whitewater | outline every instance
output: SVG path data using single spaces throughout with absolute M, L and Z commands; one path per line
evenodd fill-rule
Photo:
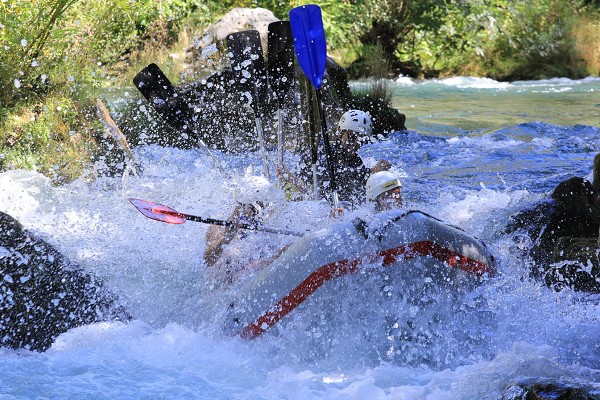
M 225 294 L 210 287 L 202 257 L 208 225 L 192 222 L 170 225 L 146 219 L 127 201 L 132 197 L 159 202 L 186 213 L 225 220 L 238 202 L 264 198 L 270 203 L 267 225 L 306 232 L 331 224 L 328 204 L 313 201 L 287 202 L 282 192 L 264 182 L 260 154 L 215 154 L 233 175 L 224 178 L 202 152 L 149 145 L 133 149 L 143 173 L 89 181 L 82 179 L 58 188 L 38 172 L 17 170 L 0 173 L 0 211 L 8 213 L 86 271 L 100 277 L 134 318 L 130 322 L 99 323 L 72 329 L 60 336 L 45 353 L 0 348 L 0 399 L 401 399 L 500 399 L 511 385 L 532 382 L 560 382 L 600 394 L 600 296 L 568 290 L 557 292 L 529 277 L 530 260 L 521 255 L 527 241 L 502 233 L 510 216 L 548 197 L 558 182 L 573 176 L 589 177 L 594 156 L 600 151 L 600 78 L 503 83 L 481 78 L 463 77 L 444 80 L 416 81 L 404 78 L 389 82 L 395 107 L 407 115 L 408 133 L 393 133 L 383 140 L 364 146 L 359 153 L 368 164 L 385 157 L 403 177 L 403 194 L 407 209 L 418 209 L 461 228 L 484 241 L 499 263 L 499 276 L 488 279 L 468 296 L 448 304 L 431 289 L 427 302 L 409 304 L 392 298 L 389 309 L 374 311 L 353 301 L 354 293 L 380 289 L 377 282 L 352 281 L 347 296 L 336 296 L 323 303 L 319 315 L 290 314 L 281 328 L 250 341 L 222 334 Z M 241 252 L 267 256 L 295 238 L 261 232 L 251 235 Z M 424 340 L 398 341 L 393 323 L 384 325 L 390 315 L 401 321 L 411 318 Z M 368 214 L 368 206 L 346 214 L 345 219 Z M 390 293 L 400 294 L 407 289 L 397 283 Z M 297 162 L 294 155 L 286 154 L 286 164 Z M 269 159 L 274 165 L 275 151 L 269 151 Z M 352 82 L 358 88 L 366 83 Z

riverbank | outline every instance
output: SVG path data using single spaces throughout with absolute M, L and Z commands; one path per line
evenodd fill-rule
M 0 11 L 0 40 L 6 50 L 0 55 L 0 64 L 6 67 L 0 73 L 0 171 L 19 169 L 39 171 L 59 184 L 93 173 L 104 161 L 109 136 L 96 111 L 96 101 L 103 91 L 114 89 L 130 90 L 132 77 L 150 62 L 157 62 L 175 84 L 206 75 L 211 57 L 194 69 L 190 68 L 189 49 L 196 44 L 210 25 L 231 8 L 221 2 L 208 2 L 202 7 L 192 1 L 168 2 L 160 10 L 154 1 L 77 3 L 61 2 L 51 5 L 39 0 L 26 0 Z M 600 74 L 600 37 L 598 5 L 575 1 L 537 7 L 537 2 L 519 0 L 504 6 L 502 2 L 461 10 L 453 3 L 436 10 L 435 1 L 393 11 L 401 14 L 385 13 L 388 2 L 371 3 L 360 1 L 351 7 L 340 3 L 323 6 L 329 54 L 350 72 L 351 80 L 364 75 L 371 77 L 396 77 L 400 71 L 416 77 L 476 76 L 493 78 L 497 81 L 547 78 L 557 76 L 577 79 Z M 281 2 L 273 10 L 278 18 L 285 18 L 291 5 Z M 431 5 L 431 20 L 419 19 Z M 411 31 L 399 31 L 401 23 L 410 23 Z

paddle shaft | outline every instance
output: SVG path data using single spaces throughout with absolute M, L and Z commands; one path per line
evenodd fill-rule
M 318 108 L 315 104 L 314 88 L 306 76 L 301 76 L 299 79 L 300 87 L 302 98 L 302 105 L 301 112 L 303 116 L 302 121 L 303 128 L 308 142 L 313 185 L 312 186 L 314 200 L 319 200 L 319 182 L 317 170 L 318 162 L 318 135 L 317 133 L 320 128 L 320 123 L 317 119 Z
M 290 25 L 290 21 L 277 21 L 268 24 L 268 82 L 275 95 L 277 101 L 278 117 L 277 146 L 277 159 L 276 164 L 280 169 L 283 165 L 284 139 L 283 133 L 284 129 L 284 114 L 282 110 L 283 100 L 291 88 L 294 77 L 293 65 L 294 63 L 294 48 Z
M 277 145 L 277 164 L 276 164 L 279 168 L 283 167 L 284 138 L 283 135 L 283 115 L 280 102 L 278 101 L 278 122 Z
M 168 215 L 179 218 L 183 218 L 190 221 L 222 226 L 229 227 L 237 227 L 243 229 L 261 231 L 271 233 L 290 235 L 300 237 L 304 235 L 301 233 L 285 229 L 275 228 L 254 224 L 238 223 L 228 220 L 221 220 L 180 213 L 176 211 L 158 210 L 153 210 L 153 212 Z
M 263 167 L 263 172 L 269 182 L 271 179 L 266 149 L 264 135 L 262 120 L 258 112 L 254 110 L 255 114 L 255 118 L 257 130 L 259 141 L 259 146 L 262 159 Z
M 332 192 L 333 202 L 334 208 L 339 208 L 339 200 L 337 191 L 337 187 L 335 177 L 335 171 L 334 158 L 332 153 L 330 144 L 329 139 L 329 135 L 327 129 L 327 124 L 326 119 L 323 108 L 322 96 L 320 88 L 316 88 L 316 95 L 319 111 L 323 139 L 326 156 L 327 167 L 330 179 L 330 187 Z
M 327 63 L 325 34 L 323 24 L 321 10 L 319 6 L 312 4 L 292 8 L 289 14 L 292 33 L 298 61 L 304 73 L 314 86 L 316 95 L 321 122 L 321 127 L 329 176 L 334 208 L 339 208 L 339 203 L 335 178 L 335 172 L 333 155 L 330 146 L 325 115 L 323 107 L 321 88 L 323 81 L 323 77 Z
M 265 142 L 265 138 L 262 119 L 262 115 L 265 111 L 262 96 L 266 97 L 267 77 L 262 48 L 259 32 L 255 30 L 248 30 L 229 34 L 227 37 L 227 44 L 232 70 L 237 73 L 238 87 L 249 90 L 252 100 L 249 106 L 253 111 L 255 116 L 255 121 L 258 138 L 259 150 L 261 154 L 263 166 L 263 172 L 269 181 L 271 180 Z

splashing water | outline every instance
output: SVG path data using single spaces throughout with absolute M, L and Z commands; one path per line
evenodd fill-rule
M 484 240 L 499 261 L 501 274 L 459 298 L 426 281 L 417 287 L 408 282 L 388 282 L 383 274 L 366 282 L 355 277 L 336 282 L 336 292 L 323 296 L 317 315 L 296 314 L 278 329 L 252 342 L 222 335 L 219 317 L 227 302 L 221 292 L 210 291 L 202 258 L 207 225 L 196 223 L 169 225 L 145 219 L 126 200 L 132 196 L 165 204 L 182 212 L 225 220 L 236 204 L 234 189 L 199 152 L 149 146 L 135 149 L 145 173 L 140 177 L 104 178 L 90 184 L 82 180 L 56 188 L 44 177 L 34 172 L 11 171 L 0 174 L 0 210 L 14 216 L 28 229 L 47 240 L 71 260 L 101 277 L 135 319 L 129 323 L 101 323 L 75 328 L 60 336 L 46 353 L 0 349 L 0 392 L 7 398 L 104 398 L 293 399 L 497 399 L 515 381 L 555 379 L 600 391 L 600 300 L 597 296 L 569 291 L 555 292 L 528 277 L 528 261 L 518 257 L 518 242 L 501 232 L 509 216 L 543 198 L 561 181 L 571 176 L 588 176 L 597 147 L 600 108 L 589 101 L 600 89 L 600 80 L 520 82 L 509 85 L 463 78 L 454 81 L 394 84 L 394 102 L 407 116 L 411 132 L 391 134 L 386 140 L 363 147 L 360 154 L 369 162 L 386 157 L 402 174 L 406 208 L 418 209 L 457 226 Z M 331 223 L 327 204 L 309 201 L 288 203 L 278 190 L 260 192 L 271 202 L 268 225 L 302 231 L 318 229 Z M 240 193 L 249 196 L 261 188 L 261 155 L 217 156 L 236 173 Z M 240 254 L 267 255 L 295 239 L 286 236 L 258 233 L 250 235 Z M 375 308 L 370 297 L 373 288 L 390 298 L 385 309 Z M 367 208 L 354 213 L 367 214 Z

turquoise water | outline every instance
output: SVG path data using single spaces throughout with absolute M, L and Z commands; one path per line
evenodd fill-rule
M 460 227 L 484 240 L 500 263 L 500 276 L 489 280 L 467 297 L 451 304 L 433 296 L 433 306 L 401 303 L 401 286 L 394 289 L 399 301 L 392 301 L 385 315 L 412 319 L 425 340 L 402 343 L 401 352 L 391 352 L 381 316 L 350 302 L 355 293 L 368 293 L 373 287 L 358 283 L 351 295 L 331 299 L 343 312 L 326 304 L 309 314 L 292 315 L 280 330 L 250 342 L 221 335 L 220 320 L 228 296 L 208 290 L 202 256 L 206 224 L 166 225 L 143 218 L 126 200 L 131 197 L 153 200 L 193 214 L 225 219 L 235 203 L 232 185 L 215 172 L 211 162 L 196 152 L 149 146 L 134 149 L 145 171 L 140 177 L 103 178 L 91 183 L 83 180 L 57 188 L 35 172 L 13 171 L 0 174 L 0 210 L 11 214 L 82 267 L 99 275 L 110 289 L 118 293 L 135 320 L 130 323 L 105 323 L 79 327 L 61 335 L 46 353 L 0 349 L 0 399 L 413 399 L 500 399 L 509 385 L 530 380 L 557 381 L 600 392 L 600 297 L 567 291 L 557 293 L 528 278 L 528 260 L 519 258 L 518 243 L 501 232 L 509 216 L 545 198 L 558 182 L 571 176 L 587 176 L 600 146 L 600 79 L 503 83 L 471 78 L 458 78 L 444 81 L 411 82 L 403 80 L 393 83 L 395 105 L 407 115 L 408 134 L 392 134 L 387 140 L 360 149 L 367 162 L 386 157 L 404 177 L 404 195 L 408 208 L 419 209 Z M 236 174 L 241 196 L 258 191 L 273 204 L 269 225 L 299 230 L 314 229 L 330 224 L 328 206 L 311 201 L 288 203 L 277 189 L 265 185 L 258 153 L 237 157 L 216 153 Z M 257 233 L 240 252 L 260 252 L 289 243 L 289 238 Z
M 444 80 L 418 83 L 408 80 L 400 80 L 390 84 L 393 91 L 393 105 L 407 115 L 407 125 L 410 129 L 432 131 L 436 131 L 435 125 L 445 125 L 465 130 L 493 130 L 506 126 L 512 126 L 522 123 L 538 121 L 556 125 L 570 126 L 579 124 L 596 126 L 600 125 L 600 96 L 597 77 L 576 81 L 560 78 L 542 81 L 522 81 L 511 83 L 502 83 L 480 78 L 453 78 Z

